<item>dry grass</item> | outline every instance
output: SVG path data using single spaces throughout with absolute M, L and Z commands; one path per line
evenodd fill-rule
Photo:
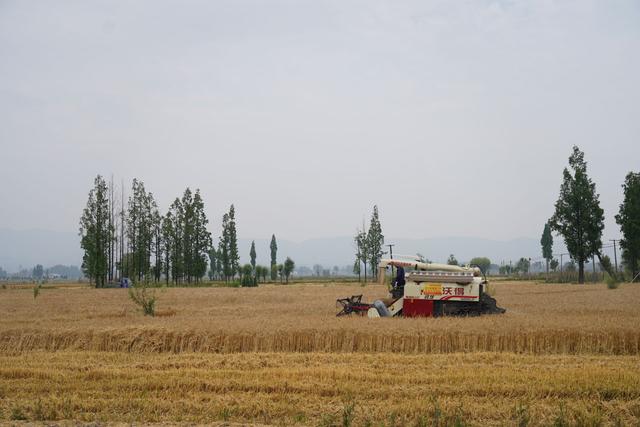
M 224 288 L 168 289 L 159 293 L 158 308 L 160 315 L 155 318 L 141 316 L 129 300 L 125 289 L 94 289 L 82 287 L 43 288 L 36 301 L 29 289 L 0 289 L 0 351 L 5 353 L 35 350 L 64 350 L 154 352 L 354 352 L 439 353 L 481 351 L 545 354 L 605 354 L 640 355 L 640 286 L 625 284 L 615 290 L 608 290 L 605 285 L 555 285 L 505 282 L 494 284 L 499 304 L 508 310 L 506 315 L 473 318 L 399 319 L 335 318 L 335 298 L 363 292 L 369 301 L 386 294 L 385 288 L 377 286 L 360 287 L 352 284 L 265 286 L 258 288 Z
M 456 419 L 474 425 L 516 425 L 526 417 L 532 425 L 552 425 L 563 409 L 565 421 L 577 425 L 600 425 L 618 422 L 624 425 L 635 425 L 640 419 L 640 358 L 636 356 L 544 356 L 481 353 L 440 355 L 357 354 L 316 353 L 312 354 L 275 353 L 233 354 L 152 354 L 73 352 L 36 352 L 18 356 L 0 355 L 0 415 L 7 421 L 17 412 L 29 420 L 60 420 L 136 422 L 198 422 L 230 421 L 285 425 L 298 424 L 342 424 L 343 409 L 354 403 L 353 425 L 433 425 L 436 417 L 442 426 L 455 424 Z

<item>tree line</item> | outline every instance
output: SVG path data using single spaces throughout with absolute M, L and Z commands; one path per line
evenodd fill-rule
M 255 242 L 250 251 L 251 263 L 240 267 L 235 209 L 233 203 L 222 218 L 222 230 L 216 246 L 207 228 L 209 221 L 206 215 L 204 202 L 198 188 L 194 192 L 189 188 L 172 202 L 165 214 L 161 214 L 153 194 L 145 189 L 144 182 L 133 178 L 130 195 L 125 205 L 123 184 L 121 190 L 119 207 L 112 178 L 109 183 L 98 174 L 89 193 L 87 203 L 81 215 L 79 232 L 83 251 L 82 272 L 98 287 L 104 287 L 109 282 L 126 277 L 136 281 L 164 281 L 168 284 L 199 283 L 209 270 L 210 279 L 230 281 L 239 278 L 244 286 L 255 286 L 261 277 L 265 281 L 268 273 L 274 281 L 279 273 L 287 282 L 295 267 L 294 261 L 289 258 L 281 265 L 276 263 L 277 252 L 276 235 L 272 235 L 271 254 L 271 270 L 256 264 Z
M 558 262 L 553 257 L 552 249 L 553 243 L 552 231 L 562 236 L 572 261 L 576 263 L 578 268 L 578 283 L 585 283 L 584 265 L 591 259 L 593 263 L 597 257 L 601 266 L 614 280 L 619 280 L 618 272 L 612 268 L 610 258 L 602 253 L 602 236 L 604 228 L 604 211 L 600 206 L 599 195 L 596 191 L 596 186 L 587 173 L 587 163 L 581 150 L 575 145 L 568 160 L 569 166 L 564 168 L 559 196 L 555 204 L 555 211 L 544 227 L 541 239 L 542 254 L 547 264 L 547 270 L 557 268 Z M 624 198 L 615 219 L 621 230 L 623 236 L 620 242 L 624 269 L 628 271 L 632 280 L 638 280 L 640 260 L 640 173 L 629 172 L 622 185 Z
M 367 265 L 370 269 L 372 278 L 377 278 L 377 269 L 383 254 L 384 237 L 379 217 L 378 206 L 374 205 L 369 225 L 369 229 L 367 230 L 364 223 L 362 229 L 358 229 L 354 237 L 354 241 L 356 249 L 355 260 L 353 268 L 353 272 L 358 275 L 358 280 L 362 281 L 362 272 L 364 275 L 364 282 L 367 282 Z

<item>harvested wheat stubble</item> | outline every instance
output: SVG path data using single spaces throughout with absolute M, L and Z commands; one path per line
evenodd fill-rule
M 437 425 L 453 425 L 457 416 L 467 425 L 488 426 L 517 425 L 526 416 L 532 426 L 553 424 L 563 407 L 566 425 L 635 425 L 640 419 L 640 358 L 636 356 L 542 356 L 489 353 L 430 355 L 308 353 L 241 353 L 220 355 L 203 353 L 149 354 L 62 351 L 25 353 L 13 356 L 0 354 L 0 422 L 18 411 L 28 420 L 56 420 L 142 422 L 198 422 L 230 421 L 284 425 L 317 425 L 329 420 L 339 424 L 345 407 L 354 404 L 353 425 Z
M 263 286 L 259 288 L 224 288 L 170 289 L 159 292 L 158 309 L 167 315 L 153 318 L 142 316 L 131 303 L 124 289 L 44 289 L 36 301 L 28 289 L 9 289 L 0 291 L 0 352 L 7 353 L 34 350 L 74 350 L 142 352 L 364 352 L 443 353 L 484 351 L 541 354 L 591 354 L 640 355 L 640 332 L 636 326 L 640 321 L 640 286 L 624 285 L 615 290 L 608 290 L 605 285 L 553 285 L 521 283 L 495 283 L 499 304 L 507 308 L 507 314 L 474 318 L 398 319 L 335 318 L 335 298 L 364 292 L 364 298 L 370 301 L 386 294 L 381 286 L 319 285 Z

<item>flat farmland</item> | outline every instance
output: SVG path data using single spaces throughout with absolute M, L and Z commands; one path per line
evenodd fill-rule
M 440 353 L 467 351 L 502 351 L 539 354 L 640 354 L 640 286 L 624 285 L 612 291 L 604 285 L 557 285 L 507 282 L 494 284 L 498 303 L 507 309 L 507 314 L 469 318 L 403 319 L 336 318 L 335 299 L 354 294 L 364 294 L 363 299 L 371 301 L 386 295 L 386 289 L 377 285 L 361 286 L 338 284 L 267 285 L 256 288 L 178 288 L 158 289 L 157 317 L 144 317 L 131 302 L 125 289 L 94 289 L 86 287 L 43 288 L 35 299 L 30 288 L 0 290 L 0 350 L 6 352 L 32 350 L 63 350 L 158 352 L 226 352 L 285 351 Z
M 464 318 L 402 319 L 335 318 L 335 298 L 362 293 L 369 302 L 386 294 L 384 287 L 342 283 L 269 285 L 252 288 L 158 288 L 157 317 L 144 317 L 133 304 L 124 289 L 94 289 L 84 286 L 44 287 L 36 299 L 30 286 L 0 288 L 0 421 L 161 423 L 229 423 L 295 425 L 634 425 L 640 424 L 640 287 L 626 284 L 612 291 L 601 285 L 538 284 L 529 282 L 500 282 L 493 285 L 499 305 L 508 309 L 505 315 Z

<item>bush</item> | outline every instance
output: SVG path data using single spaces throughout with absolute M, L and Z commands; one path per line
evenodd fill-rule
M 343 410 L 342 417 L 342 426 L 345 427 L 350 427 L 352 424 L 354 417 L 355 404 L 352 400 L 351 402 L 345 403 Z
M 129 295 L 132 301 L 142 309 L 144 315 L 155 316 L 155 308 L 156 298 L 155 291 L 150 291 L 146 283 L 139 285 L 135 285 L 129 288 Z
M 613 277 L 608 274 L 606 274 L 605 279 L 608 289 L 616 289 L 618 288 L 620 283 L 618 279 L 615 277 Z
M 11 420 L 20 421 L 24 421 L 28 419 L 23 410 L 21 406 L 15 406 L 17 407 L 13 407 L 11 413 L 10 418 Z
M 521 404 L 517 404 L 514 411 L 515 425 L 519 427 L 527 427 L 530 422 L 530 418 L 529 410 L 528 406 Z

